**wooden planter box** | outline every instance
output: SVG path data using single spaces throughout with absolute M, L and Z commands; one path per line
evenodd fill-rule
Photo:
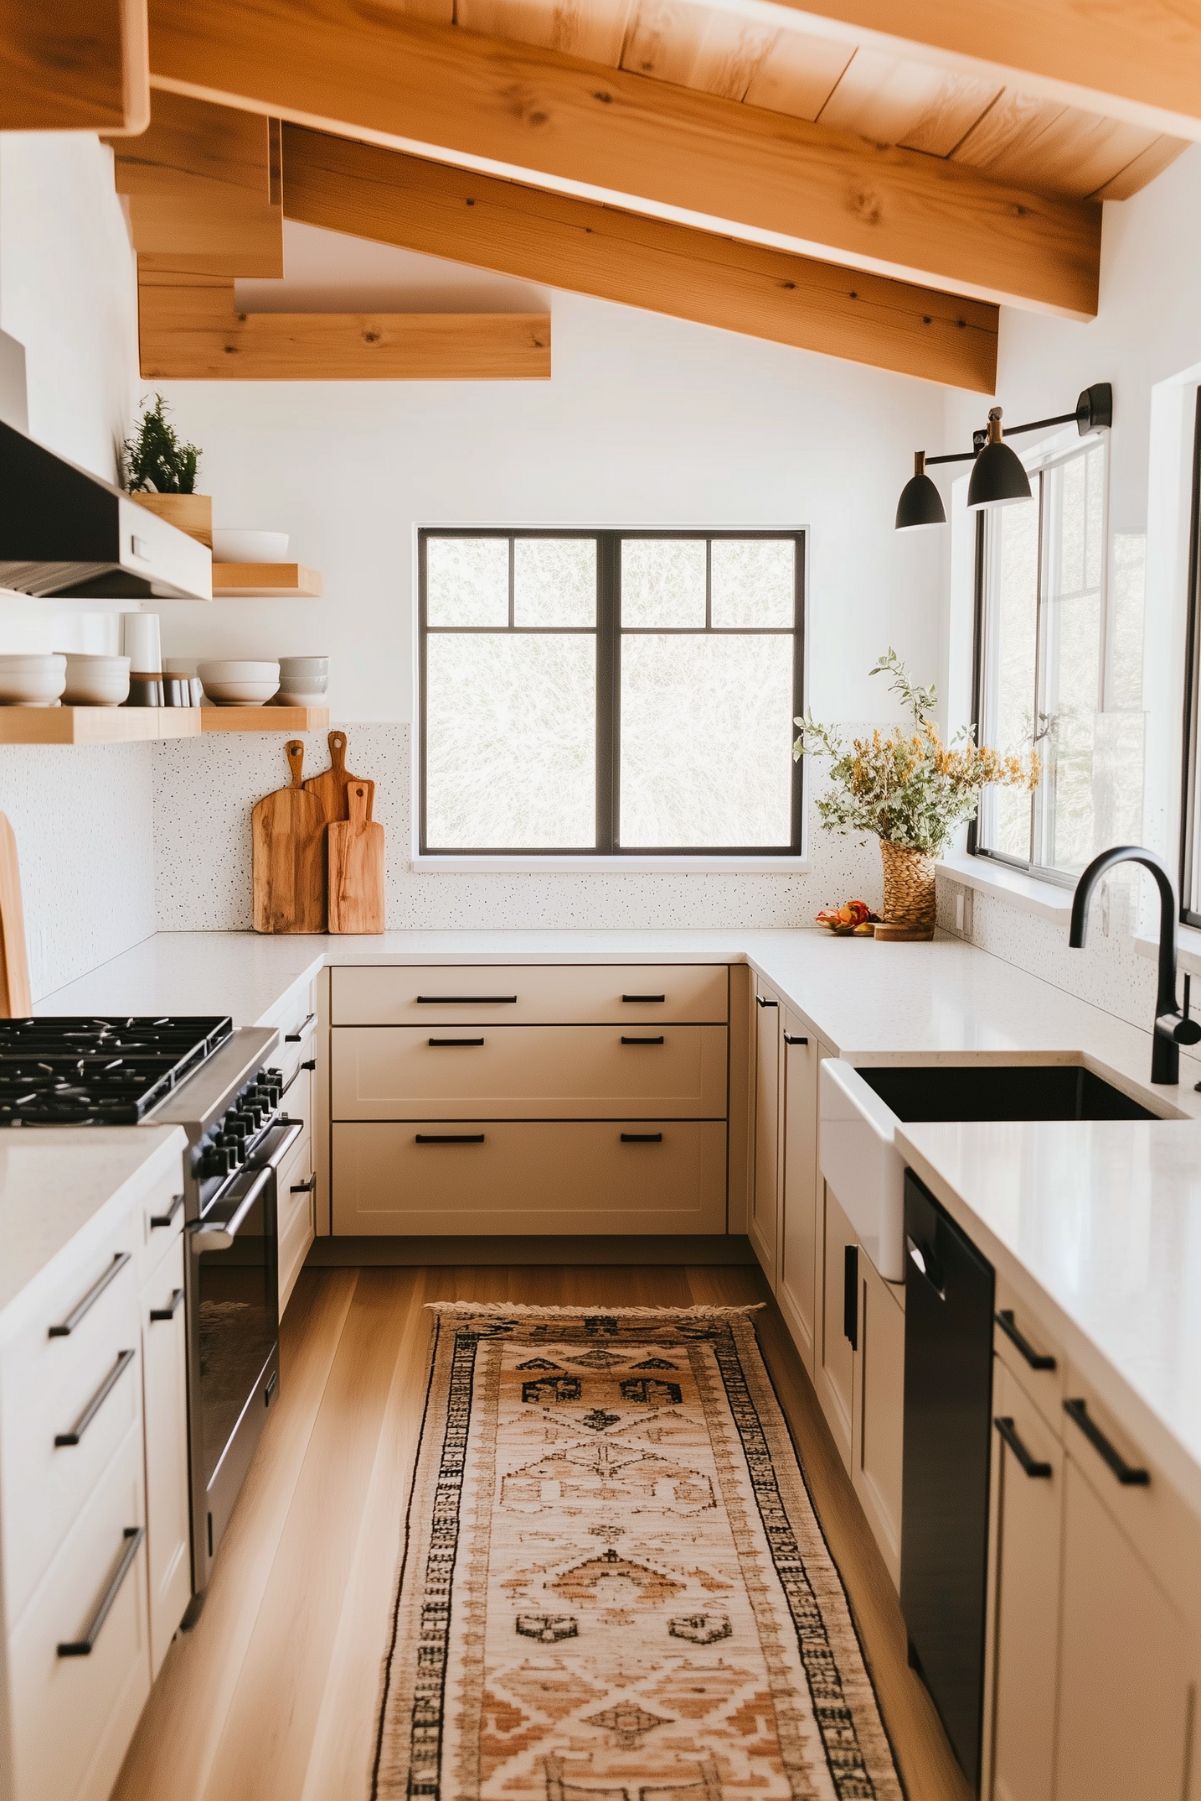
M 133 492 L 130 498 L 195 539 L 211 550 L 212 546 L 212 496 L 199 494 Z

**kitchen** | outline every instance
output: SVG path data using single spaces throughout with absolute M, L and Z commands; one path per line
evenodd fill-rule
M 5 26 L 9 98 L 0 114 L 0 418 L 11 499 L 1 529 L 0 678 L 129 654 L 130 704 L 0 705 L 3 959 L 0 1322 L 0 1793 L 10 1798 L 817 1795 L 1159 1798 L 1200 1795 L 1201 1459 L 1195 1294 L 1201 1065 L 1186 983 L 1200 963 L 1194 767 L 1199 250 L 1181 229 L 1200 184 L 1194 46 L 1073 21 L 1070 91 L 1051 40 L 1017 47 L 899 11 L 884 34 L 854 6 L 440 5 L 371 16 L 273 0 L 285 55 L 234 7 L 130 0 Z M 112 484 L 157 395 L 211 507 L 212 551 Z M 930 727 L 937 819 L 855 811 L 875 750 Z M 265 665 L 266 694 L 212 704 L 230 661 Z M 1158 858 L 1080 882 L 1094 856 L 1124 843 Z M 326 692 L 287 688 L 287 659 L 329 659 Z M 955 733 L 971 721 L 1002 760 L 985 766 Z M 335 878 L 340 840 L 375 849 Z M 290 835 L 324 795 L 304 858 Z

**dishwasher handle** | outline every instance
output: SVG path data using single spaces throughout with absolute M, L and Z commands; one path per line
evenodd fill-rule
M 946 1290 L 941 1271 L 931 1247 L 919 1245 L 910 1234 L 906 1234 L 906 1243 L 909 1260 L 912 1266 L 942 1302 L 946 1300 Z

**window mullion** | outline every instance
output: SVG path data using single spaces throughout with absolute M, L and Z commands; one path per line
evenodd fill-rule
M 611 854 L 617 847 L 619 815 L 619 759 L 618 748 L 620 701 L 619 586 L 618 563 L 620 548 L 617 533 L 603 532 L 597 535 L 596 722 L 596 839 L 598 852 Z

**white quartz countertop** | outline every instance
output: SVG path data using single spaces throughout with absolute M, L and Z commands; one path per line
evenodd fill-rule
M 186 1139 L 181 1127 L 141 1127 L 105 1128 L 16 1128 L 0 1134 L 0 1336 L 16 1329 L 56 1274 L 64 1257 L 85 1257 L 90 1244 L 102 1238 L 120 1219 L 132 1193 L 171 1167 L 179 1177 Z
M 1056 1335 L 1069 1361 L 1098 1389 L 1133 1441 L 1201 1516 L 1201 1125 L 1185 1121 L 1127 1122 L 1081 1122 L 909 1124 L 896 1137 L 906 1161 L 999 1272 L 1003 1272 Z

